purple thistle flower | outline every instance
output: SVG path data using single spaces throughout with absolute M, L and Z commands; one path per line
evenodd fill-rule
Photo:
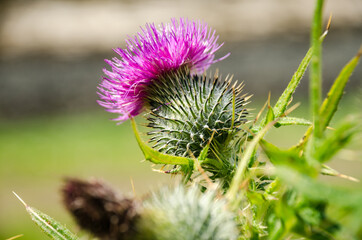
M 212 64 L 225 58 L 230 54 L 218 59 L 214 59 L 214 54 L 223 44 L 217 44 L 218 36 L 215 36 L 215 32 L 208 28 L 207 24 L 180 18 L 180 20 L 172 19 L 170 24 L 163 24 L 157 28 L 152 24 L 146 24 L 145 28 L 141 28 L 141 32 L 126 41 L 126 49 L 122 49 L 118 48 L 113 50 L 122 58 L 114 58 L 111 60 L 104 60 L 112 67 L 111 71 L 105 69 L 103 70 L 107 77 L 103 77 L 103 82 L 98 86 L 100 99 L 98 103 L 109 111 L 121 115 L 117 118 L 113 119 L 122 122 L 129 118 L 139 114 L 147 103 L 147 87 L 162 76 L 175 72 L 184 67 L 193 74 L 203 72 Z

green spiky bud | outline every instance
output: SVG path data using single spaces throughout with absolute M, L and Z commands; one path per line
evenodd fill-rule
M 152 109 L 151 113 L 147 118 L 149 122 L 148 127 L 154 129 L 147 134 L 152 136 L 150 141 L 154 143 L 154 148 L 167 154 L 178 156 L 183 156 L 198 157 L 203 148 L 210 142 L 219 143 L 224 143 L 228 138 L 230 134 L 234 134 L 242 129 L 240 126 L 246 122 L 247 111 L 245 107 L 247 99 L 245 96 L 240 96 L 242 85 L 232 84 L 231 77 L 223 80 L 216 74 L 212 77 L 192 75 L 185 70 L 163 76 L 148 89 L 148 101 Z
M 238 232 L 236 226 L 234 213 L 227 211 L 226 200 L 216 197 L 215 191 L 209 191 L 202 193 L 195 185 L 186 190 L 182 184 L 173 189 L 167 188 L 163 188 L 144 203 L 144 210 L 139 227 L 142 235 L 146 237 L 139 239 L 174 240 L 195 239 L 212 240 L 210 239 L 226 240 L 237 239 Z

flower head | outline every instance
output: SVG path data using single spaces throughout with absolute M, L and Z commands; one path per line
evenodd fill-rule
M 140 216 L 140 204 L 135 199 L 125 197 L 115 192 L 112 188 L 102 181 L 96 180 L 92 180 L 88 181 L 84 180 L 71 178 L 66 180 L 62 189 L 62 193 L 65 206 L 73 216 L 81 228 L 90 232 L 101 239 L 134 239 L 134 235 L 136 234 L 136 226 Z
M 157 28 L 154 24 L 146 24 L 145 28 L 141 28 L 141 32 L 126 41 L 126 49 L 117 48 L 113 50 L 122 58 L 114 58 L 111 60 L 104 60 L 112 67 L 111 71 L 104 69 L 105 76 L 99 87 L 99 95 L 101 99 L 98 103 L 110 112 L 118 113 L 119 117 L 113 120 L 124 121 L 130 117 L 138 115 L 147 103 L 145 99 L 147 96 L 147 87 L 162 76 L 185 67 L 192 73 L 200 73 L 206 70 L 210 65 L 227 57 L 228 55 L 215 60 L 214 53 L 223 45 L 217 43 L 218 36 L 215 36 L 215 32 L 208 28 L 207 24 L 180 18 L 180 20 L 172 19 L 170 23 L 161 25 Z
M 147 232 L 150 239 L 171 239 L 175 240 L 194 239 L 205 239 L 232 240 L 237 239 L 238 231 L 236 223 L 236 216 L 228 210 L 226 201 L 221 197 L 217 197 L 217 192 L 212 190 L 201 193 L 197 185 L 192 185 L 188 188 L 182 185 L 178 185 L 171 188 L 163 188 L 153 194 L 150 198 L 143 202 L 144 210 L 139 226 L 140 232 Z

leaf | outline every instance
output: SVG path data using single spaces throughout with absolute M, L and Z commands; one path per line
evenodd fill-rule
M 191 167 L 191 169 L 194 169 L 194 160 L 190 158 L 175 156 L 164 154 L 150 147 L 144 142 L 142 140 L 140 137 L 135 121 L 132 117 L 131 122 L 134 133 L 137 141 L 144 155 L 145 159 L 153 163 L 158 164 L 164 164 L 179 165 L 187 167 Z
M 362 220 L 361 216 L 362 212 L 362 193 L 361 189 L 349 189 L 336 186 L 332 186 L 325 183 L 320 182 L 296 171 L 289 167 L 285 166 L 279 166 L 276 170 L 276 175 L 279 176 L 282 181 L 302 194 L 312 200 L 318 201 L 322 201 L 328 203 L 334 207 L 338 207 L 343 209 L 349 212 L 348 216 L 350 219 L 349 223 L 344 222 L 344 225 L 349 227 L 353 231 L 360 229 L 362 226 Z
M 359 132 L 356 128 L 357 124 L 357 122 L 353 121 L 345 121 L 335 130 L 330 133 L 327 137 L 320 140 L 319 140 L 317 149 L 319 150 L 315 152 L 314 157 L 316 159 L 320 162 L 325 162 L 329 160 L 341 149 L 347 144 L 349 143 L 353 136 Z
M 338 76 L 334 82 L 323 103 L 320 109 L 321 122 L 321 126 L 324 130 L 328 126 L 333 116 L 337 109 L 339 103 L 344 91 L 344 89 L 351 75 L 358 63 L 360 57 L 362 53 L 362 47 L 358 54 L 347 63 L 341 71 Z
M 273 109 L 275 114 L 275 117 L 280 117 L 285 111 L 287 106 L 290 101 L 292 96 L 300 82 L 310 62 L 313 50 L 310 48 L 303 59 L 298 68 L 292 77 L 292 78 L 288 85 L 282 94 L 279 98 Z
M 206 159 L 208 154 L 209 146 L 209 144 L 207 144 L 203 149 L 200 154 L 198 158 L 198 159 L 200 162 Z
M 273 164 L 276 165 L 285 165 L 304 173 L 309 174 L 315 173 L 314 172 L 306 163 L 305 159 L 299 156 L 297 152 L 293 150 L 283 150 L 268 142 L 263 139 L 260 141 L 260 145 L 265 153 Z
M 278 121 L 275 125 L 275 127 L 277 127 L 291 125 L 298 125 L 309 126 L 313 123 L 308 120 L 302 118 L 290 117 L 283 117 L 278 120 Z
M 268 106 L 268 110 L 267 115 L 266 114 L 265 120 L 263 124 L 263 126 L 267 125 L 267 124 L 275 119 L 275 115 L 272 107 Z
M 348 63 L 345 66 L 337 77 L 323 102 L 321 107 L 319 111 L 321 118 L 321 126 L 323 130 L 328 126 L 335 112 L 337 111 L 338 105 L 341 99 L 347 82 L 353 71 L 357 65 L 359 61 L 359 59 L 362 54 L 362 46 L 361 48 L 355 57 Z M 313 127 L 310 127 L 306 132 L 304 136 L 302 141 L 295 147 L 303 147 L 311 135 L 313 131 Z
M 34 208 L 29 206 L 14 192 L 13 192 L 16 197 L 23 203 L 33 222 L 39 226 L 43 231 L 43 232 L 51 238 L 57 240 L 78 240 L 79 238 L 68 230 L 68 229 L 55 220 L 49 216 Z
M 362 208 L 360 204 L 362 201 L 362 194 L 358 189 L 354 190 L 345 189 L 340 187 L 336 187 L 322 183 L 298 172 L 288 167 L 282 166 L 277 168 L 277 175 L 286 183 L 304 194 L 310 198 L 316 200 L 331 202 L 338 205 L 348 207 L 355 207 Z

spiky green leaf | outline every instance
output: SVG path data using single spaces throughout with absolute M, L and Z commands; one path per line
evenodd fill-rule
M 144 155 L 145 159 L 153 163 L 158 164 L 164 164 L 179 165 L 193 168 L 194 164 L 194 163 L 193 159 L 184 157 L 174 156 L 164 154 L 150 147 L 143 141 L 142 140 L 137 129 L 136 123 L 134 119 L 132 118 L 131 117 L 131 122 L 134 133 L 137 141 Z
M 34 208 L 27 205 L 18 195 L 14 193 L 19 200 L 23 203 L 33 222 L 40 227 L 43 232 L 49 237 L 52 239 L 57 240 L 78 240 L 79 238 L 64 226 L 46 214 Z
M 332 118 L 338 107 L 338 105 L 341 99 L 346 85 L 352 73 L 356 67 L 359 61 L 360 57 L 362 53 L 362 48 L 359 53 L 346 64 L 334 82 L 331 88 L 320 109 L 321 126 L 324 130 L 328 126 Z
M 292 77 L 292 78 L 287 87 L 279 98 L 273 109 L 275 114 L 275 117 L 280 117 L 285 111 L 290 101 L 295 90 L 299 84 L 303 76 L 306 71 L 311 59 L 312 53 L 312 48 L 310 48 L 303 59 L 298 68 Z
M 281 117 L 275 125 L 277 127 L 291 125 L 298 125 L 309 126 L 313 123 L 310 121 L 302 118 L 290 117 L 283 117 L 282 119 Z

